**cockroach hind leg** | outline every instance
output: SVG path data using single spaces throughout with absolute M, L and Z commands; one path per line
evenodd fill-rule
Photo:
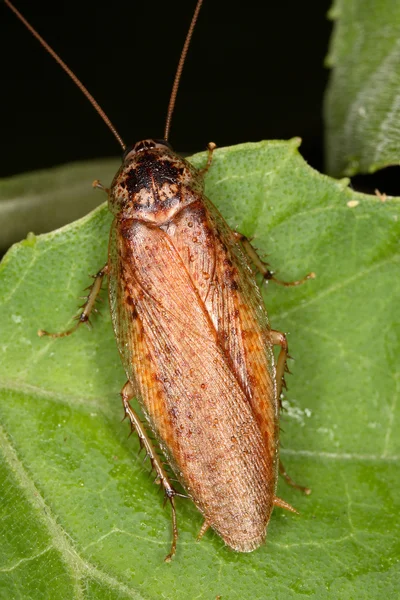
M 238 232 L 232 232 L 236 241 L 239 241 L 242 245 L 248 257 L 262 276 L 265 281 L 272 281 L 279 285 L 287 287 L 294 287 L 302 284 L 310 279 L 314 279 L 317 275 L 313 272 L 309 273 L 301 279 L 289 282 L 283 281 L 278 279 L 274 276 L 274 272 L 267 268 L 267 264 L 260 258 L 256 250 L 251 243 L 250 239 Z
M 108 264 L 106 264 L 94 277 L 92 285 L 88 287 L 89 293 L 85 298 L 86 300 L 82 307 L 81 313 L 74 318 L 77 322 L 74 326 L 67 330 L 56 333 L 52 333 L 42 329 L 39 329 L 37 333 L 40 338 L 45 336 L 53 338 L 58 338 L 67 337 L 77 330 L 80 325 L 84 323 L 89 327 L 91 324 L 89 319 L 92 312 L 99 312 L 95 308 L 95 303 L 102 286 L 103 279 L 108 273 Z
M 205 176 L 211 166 L 213 157 L 213 153 L 216 148 L 216 144 L 213 142 L 209 142 L 207 147 L 208 151 L 207 163 L 206 164 L 203 168 L 199 170 L 200 174 L 203 176 Z
M 169 554 L 164 558 L 164 562 L 170 562 L 176 552 L 177 543 L 178 537 L 178 533 L 175 504 L 174 496 L 169 497 L 172 513 L 172 523 L 173 535 L 171 544 L 171 548 Z
M 165 497 L 165 501 L 169 500 L 171 505 L 172 517 L 172 539 L 170 553 L 164 558 L 165 562 L 169 562 L 175 554 L 178 537 L 178 533 L 175 504 L 175 496 L 180 495 L 175 490 L 172 485 L 160 459 L 157 454 L 154 446 L 144 426 L 136 412 L 131 408 L 130 401 L 135 397 L 135 391 L 129 380 L 121 390 L 121 397 L 125 414 L 129 419 L 131 424 L 131 428 L 137 432 L 140 444 L 144 449 L 151 462 L 152 467 L 156 473 L 156 477 L 155 482 L 164 488 Z
M 270 331 L 271 340 L 273 345 L 279 345 L 281 348 L 278 358 L 276 366 L 276 380 L 277 398 L 280 399 L 283 386 L 286 390 L 287 388 L 284 376 L 286 369 L 286 363 L 288 355 L 288 345 L 286 337 L 284 333 L 274 330 Z
M 283 388 L 287 389 L 286 383 L 284 377 L 285 372 L 290 372 L 287 368 L 287 359 L 289 356 L 287 339 L 284 333 L 275 330 L 271 330 L 270 333 L 272 343 L 281 347 L 276 366 L 276 380 L 277 396 L 279 400 L 281 408 L 282 408 L 281 396 Z M 308 495 L 311 493 L 311 489 L 307 487 L 299 485 L 293 481 L 287 473 L 281 461 L 279 461 L 279 472 L 288 484 Z
M 299 514 L 299 512 L 287 502 L 280 498 L 275 496 L 273 500 L 273 502 L 274 506 L 287 510 L 296 514 Z
M 311 489 L 305 486 L 302 486 L 293 481 L 293 480 L 287 473 L 281 460 L 279 462 L 279 471 L 281 475 L 285 480 L 287 484 L 301 491 L 306 495 L 310 495 L 311 493 Z

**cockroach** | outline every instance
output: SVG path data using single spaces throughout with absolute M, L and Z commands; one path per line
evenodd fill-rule
M 211 526 L 231 549 L 241 552 L 249 552 L 259 547 L 265 539 L 267 525 L 274 506 L 294 511 L 290 505 L 276 496 L 278 470 L 293 485 L 279 461 L 279 419 L 280 399 L 288 355 L 288 344 L 284 334 L 271 329 L 254 270 L 259 269 L 265 279 L 285 285 L 297 285 L 315 275 L 311 273 L 301 280 L 289 283 L 277 280 L 260 259 L 247 238 L 231 229 L 204 193 L 204 178 L 211 165 L 215 144 L 208 144 L 208 159 L 203 169 L 198 170 L 174 152 L 168 142 L 171 119 L 183 66 L 202 1 L 198 0 L 178 65 L 167 114 L 164 138 L 142 140 L 128 149 L 108 118 L 85 87 L 9 1 L 4 1 L 77 84 L 109 127 L 124 151 L 123 162 L 108 190 L 97 181 L 93 185 L 106 191 L 110 210 L 114 216 L 110 234 L 108 260 L 96 275 L 76 324 L 60 334 L 39 330 L 40 336 L 67 337 L 90 318 L 104 278 L 108 277 L 109 301 L 117 345 L 128 380 L 121 392 L 124 412 L 147 454 L 172 510 L 172 542 L 167 561 L 175 554 L 178 536 L 175 502 L 177 496 L 190 497 L 205 518 L 199 537 Z M 173 486 L 169 475 L 145 426 L 131 405 L 132 398 L 137 399 L 161 451 L 186 493 L 181 494 Z M 278 360 L 274 359 L 273 347 L 280 345 Z

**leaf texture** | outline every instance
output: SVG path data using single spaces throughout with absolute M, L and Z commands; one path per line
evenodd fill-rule
M 182 499 L 177 508 L 180 534 L 177 556 L 171 564 L 162 563 L 170 541 L 170 516 L 137 453 L 139 446 L 123 418 L 118 392 L 126 381 L 113 335 L 105 293 L 102 314 L 95 318 L 92 332 L 82 328 L 71 337 L 57 340 L 36 337 L 37 328 L 59 330 L 68 326 L 83 289 L 90 283 L 88 276 L 105 263 L 111 218 L 105 207 L 58 231 L 37 238 L 31 237 L 9 250 L 0 267 L 0 386 L 0 489 L 0 598 L 148 599 L 227 598 L 231 599 L 366 598 L 395 597 L 399 586 L 400 497 L 398 479 L 400 456 L 399 357 L 399 199 L 356 194 L 341 182 L 320 175 L 308 167 L 297 152 L 298 140 L 287 142 L 264 142 L 217 150 L 205 190 L 232 227 L 253 238 L 253 242 L 282 279 L 295 279 L 312 270 L 318 277 L 295 289 L 262 288 L 272 326 L 288 333 L 292 371 L 281 420 L 282 459 L 292 478 L 313 488 L 308 498 L 280 482 L 278 493 L 297 508 L 301 515 L 288 515 L 276 508 L 270 520 L 266 545 L 251 554 L 235 554 L 211 531 L 198 544 L 194 541 L 203 520 L 193 504 Z M 191 159 L 198 167 L 204 163 L 204 154 Z
M 327 168 L 332 175 L 351 175 L 372 172 L 400 162 L 400 4 L 392 0 L 335 0 L 329 16 L 336 21 L 326 64 L 333 69 L 325 100 L 326 142 Z

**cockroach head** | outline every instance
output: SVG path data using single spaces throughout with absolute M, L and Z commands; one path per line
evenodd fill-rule
M 203 178 L 193 166 L 174 152 L 166 140 L 147 139 L 139 142 L 125 151 L 122 164 L 113 181 L 109 198 L 109 206 L 112 213 L 123 219 L 136 219 L 160 225 L 168 221 L 174 214 L 193 201 L 193 192 L 203 192 Z

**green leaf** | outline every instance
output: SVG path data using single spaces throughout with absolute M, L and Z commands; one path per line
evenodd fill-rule
M 372 172 L 387 166 L 400 164 L 400 3 L 394 0 L 335 0 L 329 16 L 336 21 L 327 62 L 328 67 L 333 67 L 325 101 L 327 171 L 334 175 Z
M 103 201 L 102 195 L 92 188 L 91 184 L 97 173 L 101 172 L 106 180 L 110 180 L 118 167 L 118 161 L 108 161 L 100 160 L 89 163 L 75 163 L 45 171 L 34 172 L 8 178 L 1 181 L 0 192 L 0 221 L 2 225 L 0 240 L 0 251 L 5 251 L 12 244 L 22 239 L 30 230 L 39 233 L 45 233 L 83 216 Z
M 170 510 L 162 507 L 162 499 L 138 453 L 137 436 L 128 437 L 128 422 L 121 422 L 122 410 L 118 393 L 125 380 L 113 335 L 105 299 L 103 314 L 95 318 L 93 331 L 80 328 L 73 336 L 57 340 L 37 337 L 38 328 L 60 330 L 68 326 L 89 276 L 106 262 L 108 233 L 111 217 L 104 206 L 65 228 L 37 238 L 33 236 L 10 250 L 1 265 L 0 344 L 2 495 L 0 524 L 0 597 L 18 599 L 196 599 L 251 600 L 305 598 L 368 598 L 395 597 L 400 583 L 399 468 L 400 457 L 399 356 L 400 349 L 399 300 L 399 199 L 360 195 L 347 188 L 347 183 L 322 176 L 307 166 L 297 151 L 298 142 L 264 142 L 217 150 L 206 183 L 207 193 L 233 227 L 254 238 L 254 244 L 283 279 L 292 280 L 314 270 L 318 277 L 293 290 L 269 284 L 264 293 L 273 326 L 287 332 L 292 356 L 289 388 L 282 417 L 282 459 L 293 479 L 313 488 L 308 498 L 280 481 L 278 494 L 299 509 L 299 516 L 274 510 L 265 546 L 250 554 L 235 554 L 211 531 L 198 544 L 195 540 L 203 520 L 192 502 L 178 501 L 179 544 L 176 558 L 169 564 L 163 563 L 171 537 Z M 204 165 L 204 154 L 193 157 L 194 165 Z

